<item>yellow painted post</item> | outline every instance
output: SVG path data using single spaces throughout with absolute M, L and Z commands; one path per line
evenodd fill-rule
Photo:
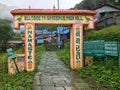
M 26 71 L 29 71 L 27 72 L 32 71 L 35 69 L 35 29 L 34 31 L 35 27 L 34 23 L 26 23 L 25 26 L 25 65 Z
M 73 48 L 74 46 L 73 50 L 74 48 L 73 53 L 73 61 L 74 59 L 73 63 L 74 61 L 73 65 L 73 69 L 78 70 L 82 67 L 83 67 L 83 61 L 84 63 L 83 58 L 83 24 L 81 23 L 77 23 L 73 24 L 73 33 L 72 33 L 73 35 L 72 39 L 73 37 Z

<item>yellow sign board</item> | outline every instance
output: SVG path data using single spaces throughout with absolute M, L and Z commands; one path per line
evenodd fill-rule
M 89 25 L 88 29 L 90 26 L 92 29 L 93 25 L 93 17 L 89 15 L 15 15 L 15 19 L 14 17 L 15 21 L 15 25 L 14 23 L 16 29 L 18 26 L 19 28 L 18 23 L 22 23 L 25 22 L 23 23 L 31 22 L 38 23 L 41 24 L 39 23 L 44 24 L 72 24 L 73 22 L 77 22 L 86 24 L 90 24 Z
M 72 24 L 78 22 L 78 23 L 82 23 L 88 25 L 88 29 L 93 29 L 94 27 L 93 20 L 93 16 L 89 15 L 15 15 L 14 18 L 15 23 L 14 21 L 14 26 L 17 30 L 19 28 L 19 24 L 22 23 L 22 24 L 25 23 L 29 22 L 33 22 L 37 24 Z
M 16 15 L 15 17 L 15 21 L 22 22 L 33 22 L 31 21 L 38 22 L 47 22 L 45 21 L 50 22 L 55 22 L 53 21 L 58 22 L 71 22 L 71 20 L 73 24 L 74 21 L 78 22 L 76 21 L 84 23 L 82 22 L 91 22 L 92 20 L 92 16 L 88 15 Z

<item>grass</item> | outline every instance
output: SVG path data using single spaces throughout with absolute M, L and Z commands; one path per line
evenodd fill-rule
M 112 41 L 119 41 L 120 43 L 120 26 L 119 28 L 120 24 L 117 25 L 108 27 L 104 29 L 97 31 L 98 30 L 93 30 L 90 32 L 86 32 L 86 35 L 84 37 L 85 40 L 99 40 Z
M 3 62 L 7 62 L 7 53 L 4 53 L 0 54 L 0 63 Z
M 61 49 L 57 51 L 57 53 L 60 59 L 69 67 L 70 67 L 70 46 L 69 41 L 64 45 L 64 49 Z
M 113 58 L 109 59 L 109 64 L 111 65 L 106 65 L 106 67 L 101 59 L 98 60 L 97 58 L 95 59 L 94 60 L 94 64 L 90 66 L 87 66 L 76 72 L 83 78 L 86 79 L 87 83 L 88 81 L 91 86 L 92 83 L 92 86 L 91 87 L 95 89 L 96 88 L 98 88 L 98 90 L 102 90 L 103 89 L 108 88 L 108 90 L 119 90 L 120 88 L 119 84 L 120 82 L 120 71 L 115 63 L 112 59 Z M 92 81 L 94 82 L 91 82 Z
M 1 73 L 0 71 L 0 90 L 31 90 L 32 88 L 34 75 L 37 70 L 36 68 L 36 70 L 32 72 L 28 72 L 24 71 L 18 74 L 14 75 L 10 75 L 7 73 L 3 72 Z M 40 60 L 42 54 L 45 50 L 43 46 L 44 45 L 39 45 L 41 46 L 37 46 L 36 49 L 36 60 L 37 66 L 39 64 Z M 1 59 L 6 59 L 7 62 L 7 54 L 2 54 L 1 57 Z M 17 51 L 14 52 L 19 54 L 22 53 L 23 53 L 23 49 L 21 49 Z

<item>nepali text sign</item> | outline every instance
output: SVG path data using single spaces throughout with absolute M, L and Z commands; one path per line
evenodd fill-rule
M 83 46 L 83 29 L 82 25 L 76 24 L 73 26 L 74 30 L 74 53 L 75 51 L 74 56 L 74 63 L 75 63 L 74 67 L 77 69 L 81 68 L 82 66 L 83 68 L 83 48 L 82 50 Z
M 75 42 L 76 46 L 74 47 L 76 47 L 75 52 L 76 50 L 76 54 L 75 58 L 76 56 L 76 61 L 79 62 L 80 62 L 80 28 L 78 27 L 76 27 L 75 32 L 76 39 L 75 37 L 76 44 Z
M 84 56 L 104 56 L 104 40 L 97 40 L 95 41 L 84 41 Z
M 105 42 L 105 55 L 116 56 L 118 56 L 118 43 L 115 41 L 111 41 L 109 42 Z

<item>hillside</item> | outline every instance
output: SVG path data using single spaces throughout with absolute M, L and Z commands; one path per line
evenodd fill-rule
M 105 4 L 109 4 L 116 7 L 116 8 L 120 8 L 120 1 L 118 0 L 118 2 L 115 2 L 115 0 L 82 0 L 82 1 L 74 6 L 75 8 L 79 9 L 83 9 L 94 10 L 96 8 L 101 6 Z
M 97 30 L 93 30 L 89 32 L 86 32 L 84 39 L 87 40 L 99 40 L 102 39 L 100 40 L 113 41 L 119 41 L 120 43 L 120 26 L 119 28 L 120 24 L 117 25 L 111 26 L 98 31 Z

